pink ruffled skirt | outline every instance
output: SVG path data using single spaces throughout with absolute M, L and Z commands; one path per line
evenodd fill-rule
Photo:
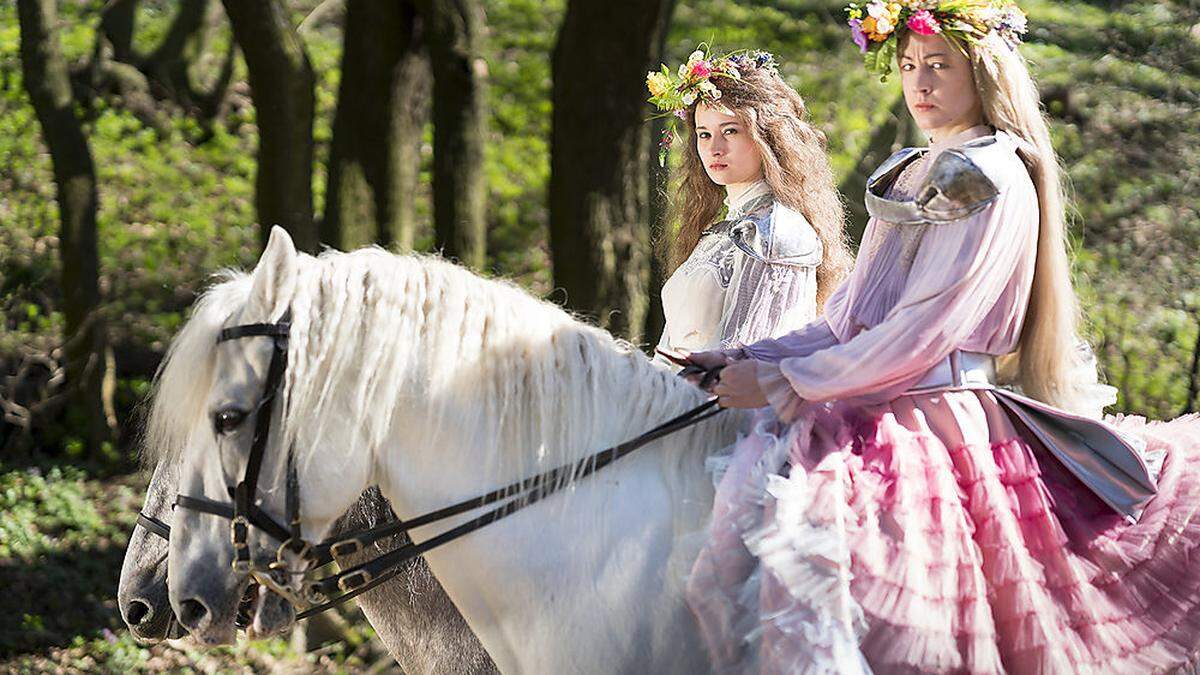
M 721 461 L 712 525 L 688 582 L 688 598 L 717 668 L 732 672 L 1153 673 L 1194 667 L 1200 644 L 1200 417 L 1191 416 L 1166 423 L 1147 423 L 1140 418 L 1108 419 L 1121 430 L 1146 441 L 1146 456 L 1157 461 L 1159 491 L 1136 524 L 1129 524 L 1110 510 L 1034 442 L 1022 438 L 990 391 L 956 391 L 904 396 L 884 406 L 811 405 L 789 426 L 767 417 Z

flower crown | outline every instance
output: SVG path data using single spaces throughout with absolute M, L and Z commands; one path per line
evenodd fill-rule
M 742 50 L 715 57 L 710 54 L 706 44 L 701 44 L 674 73 L 664 64 L 659 71 L 648 72 L 646 83 L 651 96 L 648 100 L 661 112 L 653 118 L 671 117 L 659 145 L 659 164 L 664 165 L 671 141 L 678 136 L 675 130 L 676 120 L 686 119 L 688 109 L 697 102 L 716 103 L 721 99 L 721 91 L 712 80 L 719 77 L 740 80 L 743 73 L 758 69 L 774 71 L 778 68 L 773 55 L 767 52 Z
M 908 29 L 920 35 L 945 34 L 952 42 L 977 44 L 990 34 L 995 34 L 1014 50 L 1020 43 L 1027 29 L 1026 14 L 1011 0 L 874 0 L 869 2 L 851 2 L 846 8 L 853 39 L 864 54 L 867 68 L 886 80 L 896 56 L 897 40 L 893 39 L 901 30 Z

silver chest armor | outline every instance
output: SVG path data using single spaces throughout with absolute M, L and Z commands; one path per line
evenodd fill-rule
M 707 230 L 706 234 L 726 234 L 738 249 L 750 258 L 765 263 L 806 267 L 814 267 L 820 264 L 823 253 L 821 243 L 815 232 L 800 213 L 774 201 L 774 197 L 769 194 L 754 200 L 744 210 L 744 215 L 715 225 Z
M 926 154 L 927 149 L 905 148 L 895 153 L 868 178 L 865 202 L 869 215 L 885 222 L 904 225 L 951 223 L 972 216 L 984 210 L 998 198 L 1005 174 L 1010 173 L 1015 154 L 1016 143 L 1010 135 L 998 131 L 993 135 L 975 139 L 955 148 L 945 150 L 935 158 L 924 179 L 912 199 L 890 199 L 885 195 L 904 169 Z

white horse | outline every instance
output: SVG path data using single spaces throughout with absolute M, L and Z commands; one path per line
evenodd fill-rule
M 295 448 L 304 538 L 319 541 L 367 485 L 377 484 L 402 520 L 472 497 L 626 440 L 704 401 L 702 392 L 657 367 L 635 349 L 504 282 L 488 281 L 436 258 L 391 255 L 375 249 L 313 257 L 297 254 L 288 235 L 276 227 L 253 275 L 222 291 L 241 295 L 224 325 L 278 321 L 290 308 L 291 332 L 287 370 L 259 482 L 259 504 L 283 521 L 287 447 Z M 697 673 L 710 668 L 682 592 L 687 571 L 712 503 L 712 484 L 704 468 L 706 456 L 732 442 L 746 418 L 727 413 L 650 445 L 508 518 L 425 555 L 434 573 L 502 671 L 529 673 L 608 672 Z M 180 462 L 183 493 L 224 500 L 229 487 L 243 474 L 272 346 L 270 338 L 247 338 L 216 344 L 216 327 L 198 331 L 193 349 L 195 369 L 183 382 L 164 382 L 159 397 L 170 392 L 178 406 L 157 427 L 170 461 Z M 247 578 L 230 570 L 229 521 L 181 508 L 176 514 L 168 561 L 170 601 L 182 623 L 201 641 L 220 644 L 233 640 L 236 608 Z M 447 524 L 417 529 L 412 538 L 420 542 L 477 514 L 471 512 Z M 250 544 L 272 552 L 277 543 L 256 532 Z M 213 418 L 212 428 L 193 424 L 198 415 Z
M 397 576 L 358 597 L 356 601 L 391 654 L 407 673 L 495 673 L 495 666 L 421 558 L 415 558 Z M 151 423 L 143 440 L 142 458 L 153 470 L 142 512 L 171 526 L 176 512 L 171 508 L 179 489 L 178 466 L 159 444 L 178 448 L 188 422 L 210 428 L 210 421 L 183 411 L 179 402 L 187 400 L 195 385 L 190 378 L 198 373 L 194 351 L 210 341 L 211 335 L 229 315 L 229 304 L 244 302 L 248 281 L 237 281 L 212 289 L 193 307 L 188 325 L 173 342 L 155 379 Z M 117 597 L 120 611 L 132 634 L 140 640 L 158 640 L 183 636 L 184 632 L 169 604 L 167 581 L 168 542 L 140 525 L 131 534 L 122 568 Z M 367 490 L 348 513 L 333 526 L 333 535 L 394 520 L 390 506 L 376 490 Z M 263 597 L 253 614 L 253 631 L 259 635 L 282 633 L 292 627 L 295 615 L 280 597 L 271 593 Z M 409 541 L 402 536 L 379 542 L 362 553 L 336 557 L 342 567 L 354 566 Z

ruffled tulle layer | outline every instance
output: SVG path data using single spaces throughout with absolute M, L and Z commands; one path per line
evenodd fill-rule
M 1045 452 L 1019 436 L 992 395 L 983 390 L 903 397 L 882 408 L 812 406 L 791 426 L 765 419 L 719 463 L 717 499 L 708 539 L 689 580 L 689 598 L 716 663 L 727 670 L 775 673 L 831 672 L 1146 673 L 1183 669 L 1200 649 L 1200 468 L 1200 417 L 1151 424 L 1137 417 L 1108 420 L 1146 442 L 1146 453 L 1163 455 L 1158 494 L 1135 525 L 1114 514 Z

